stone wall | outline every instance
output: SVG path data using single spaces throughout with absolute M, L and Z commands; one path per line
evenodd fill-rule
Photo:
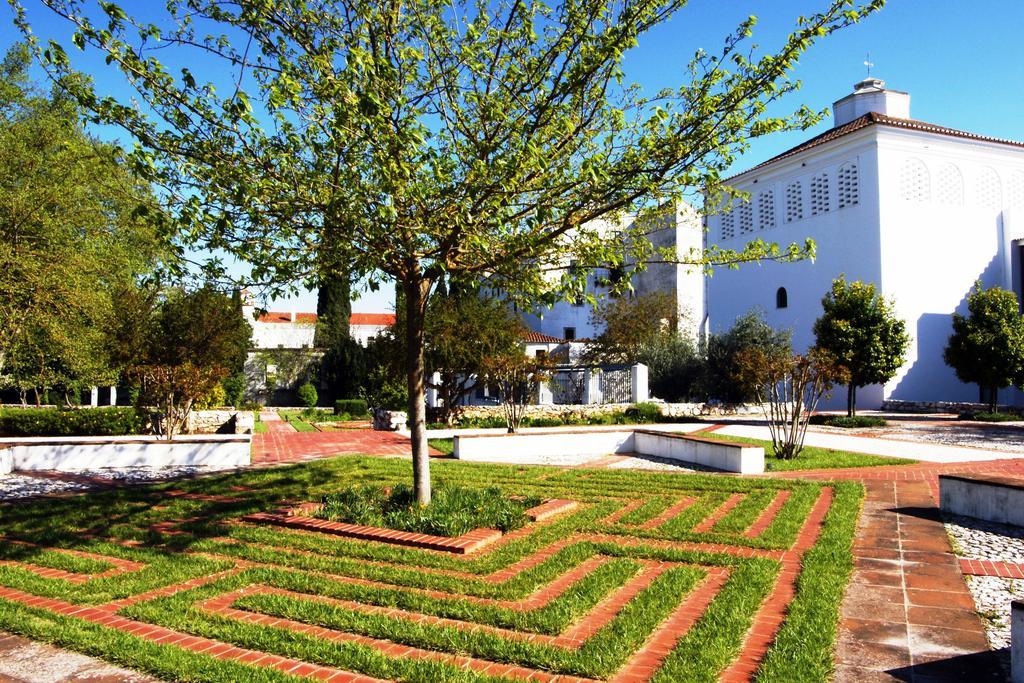
M 524 417 L 535 418 L 569 418 L 578 419 L 624 411 L 633 405 L 628 403 L 569 405 L 525 405 Z M 734 405 L 695 403 L 659 403 L 662 414 L 667 417 L 684 418 L 703 416 L 761 414 L 759 406 L 742 404 Z M 462 409 L 462 417 L 469 418 L 504 417 L 502 406 L 470 406 Z
M 966 412 L 987 412 L 989 408 L 988 404 L 965 402 L 914 401 L 894 400 L 887 400 L 882 403 L 881 410 L 895 412 L 920 413 L 949 413 L 958 414 Z M 1020 406 L 998 405 L 998 411 L 1021 414 L 1024 410 Z
M 254 425 L 254 417 L 251 411 L 237 411 L 233 409 L 223 409 L 219 410 L 195 410 L 190 413 L 186 433 L 193 434 L 209 434 L 216 433 L 239 434 L 252 433 Z

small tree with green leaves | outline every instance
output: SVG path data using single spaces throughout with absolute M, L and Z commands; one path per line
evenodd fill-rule
M 752 311 L 737 318 L 732 327 L 723 333 L 710 336 L 705 346 L 704 366 L 701 381 L 703 394 L 708 398 L 730 403 L 746 403 L 757 398 L 749 385 L 736 381 L 740 373 L 739 359 L 742 353 L 755 348 L 768 357 L 789 356 L 791 352 L 791 334 L 785 330 L 776 330 L 768 324 L 762 312 Z
M 828 352 L 815 348 L 804 355 L 791 353 L 778 349 L 764 349 L 751 347 L 740 351 L 737 356 L 736 382 L 749 388 L 762 408 L 770 433 L 775 457 L 789 460 L 798 456 L 803 447 L 809 420 L 821 398 L 829 393 L 835 383 L 849 381 L 849 374 Z
M 998 389 L 1010 386 L 1024 386 L 1024 319 L 1021 315 L 1018 301 L 1015 293 L 996 287 L 983 289 L 979 281 L 967 298 L 968 316 L 954 313 L 952 322 L 953 332 L 944 351 L 944 359 L 962 382 L 978 384 L 991 412 L 997 409 Z
M 677 328 L 678 311 L 674 298 L 666 292 L 654 292 L 642 295 L 609 297 L 594 310 L 591 317 L 592 323 L 603 331 L 588 346 L 585 356 L 587 361 L 599 363 L 634 363 L 639 361 L 644 349 L 673 334 Z
M 831 291 L 822 299 L 823 313 L 813 325 L 817 346 L 833 355 L 848 371 L 850 379 L 847 388 L 847 410 L 850 417 L 856 416 L 856 392 L 858 388 L 873 384 L 882 384 L 893 378 L 905 360 L 910 341 L 905 322 L 896 316 L 894 303 L 877 292 L 874 285 L 858 281 L 847 282 L 844 275 L 832 282 Z

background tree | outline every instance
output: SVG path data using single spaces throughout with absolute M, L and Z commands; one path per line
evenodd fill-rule
M 777 331 L 766 322 L 763 313 L 752 311 L 738 318 L 730 329 L 724 333 L 709 336 L 706 345 L 703 375 L 701 381 L 702 392 L 705 397 L 728 403 L 744 403 L 758 400 L 753 385 L 745 384 L 737 379 L 744 376 L 740 371 L 740 355 L 754 349 L 758 350 L 767 358 L 788 357 L 792 355 L 791 336 L 788 331 Z
M 73 77 L 70 53 L 55 41 L 40 47 L 50 67 L 102 123 L 120 125 L 139 142 L 138 164 L 174 191 L 185 236 L 252 262 L 256 280 L 281 283 L 316 277 L 318 250 L 326 244 L 349 264 L 354 278 L 392 279 L 405 297 L 407 381 L 416 496 L 421 504 L 431 499 L 424 399 L 424 326 L 429 293 L 443 277 L 460 282 L 486 276 L 515 303 L 577 295 L 584 270 L 650 258 L 650 242 L 626 231 L 602 230 L 596 220 L 652 210 L 696 187 L 714 199 L 722 194 L 721 178 L 751 137 L 813 125 L 822 115 L 803 106 L 791 117 L 768 116 L 767 106 L 799 86 L 786 75 L 810 44 L 881 6 L 884 0 L 828 0 L 821 12 L 797 19 L 797 28 L 778 49 L 752 59 L 747 44 L 757 19 L 744 21 L 719 50 L 697 52 L 681 85 L 648 95 L 624 82 L 622 58 L 646 33 L 675 15 L 685 0 L 592 0 L 548 6 L 543 3 L 337 0 L 226 4 L 212 0 L 168 0 L 166 13 L 132 17 L 114 1 L 38 0 L 73 26 L 72 44 L 99 53 L 125 80 L 141 107 L 95 92 L 88 80 Z M 661 261 L 709 264 L 806 257 L 814 245 L 773 246 L 757 239 L 738 252 L 711 247 L 700 254 L 658 253 Z M 33 37 L 25 0 L 10 0 L 25 36 Z M 583 267 L 574 279 L 547 277 L 572 258 Z M 208 66 L 202 74 L 165 66 L 161 60 Z M 219 84 L 203 76 L 231 71 Z
M 701 349 L 693 340 L 678 333 L 662 335 L 656 337 L 642 348 L 636 360 L 649 367 L 649 386 L 651 395 L 669 402 L 682 402 L 700 400 L 706 397 L 701 393 L 702 381 L 705 371 L 705 359 Z
M 813 328 L 817 346 L 831 354 L 848 370 L 850 380 L 847 389 L 847 410 L 850 417 L 856 415 L 856 392 L 859 387 L 888 382 L 904 363 L 910 339 L 904 321 L 896 316 L 893 302 L 878 294 L 874 285 L 858 281 L 847 283 L 845 276 L 841 276 L 832 283 L 831 291 L 822 299 L 823 315 L 816 320 Z
M 481 378 L 487 385 L 495 388 L 504 413 L 508 434 L 518 431 L 525 414 L 526 405 L 532 403 L 536 394 L 538 382 L 546 380 L 545 359 L 526 356 L 520 347 L 491 355 L 483 360 Z
M 159 292 L 154 289 L 125 292 L 118 302 L 119 310 L 109 331 L 109 344 L 127 379 L 136 386 L 140 406 L 155 406 L 159 412 L 157 419 L 161 434 L 170 440 L 184 428 L 194 404 L 214 392 L 224 378 L 241 371 L 251 344 L 251 327 L 232 298 L 209 286 L 191 292 L 180 289 Z
M 968 316 L 954 313 L 952 322 L 953 330 L 944 352 L 944 359 L 962 382 L 979 384 L 983 399 L 988 403 L 990 411 L 996 412 L 998 403 L 998 389 L 1010 386 L 1024 386 L 1024 319 L 1021 315 L 1016 295 L 1012 292 L 996 287 L 983 289 L 979 281 L 967 298 Z
M 644 295 L 609 297 L 594 309 L 591 317 L 592 323 L 603 331 L 587 347 L 585 357 L 589 362 L 604 363 L 637 363 L 645 348 L 653 344 L 660 338 L 672 336 L 676 330 L 678 322 L 678 312 L 674 297 L 666 292 L 653 292 Z
M 67 397 L 93 385 L 117 380 L 103 344 L 103 332 L 112 317 L 114 291 L 153 271 L 159 260 L 171 256 L 159 228 L 160 211 L 149 188 L 128 170 L 117 147 L 96 142 L 83 131 L 76 105 L 59 91 L 42 94 L 27 78 L 30 54 L 25 44 L 11 47 L 0 65 L 0 309 L 0 383 L 33 393 L 37 404 L 48 388 L 59 388 Z

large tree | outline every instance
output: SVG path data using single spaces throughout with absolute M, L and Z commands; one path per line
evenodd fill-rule
M 823 314 L 816 321 L 813 327 L 817 346 L 831 354 L 848 371 L 847 398 L 848 416 L 856 415 L 856 391 L 860 387 L 889 381 L 903 364 L 910 341 L 905 322 L 896 315 L 893 302 L 877 293 L 875 285 L 859 281 L 847 282 L 844 275 L 832 282 L 831 289 L 822 300 Z
M 164 15 L 147 6 L 145 17 L 132 17 L 115 2 L 80 0 L 9 0 L 26 35 L 32 36 L 30 7 L 44 6 L 71 22 L 75 47 L 99 52 L 129 83 L 135 103 L 95 91 L 85 79 L 64 78 L 98 122 L 120 125 L 140 143 L 138 159 L 178 197 L 185 235 L 253 262 L 253 279 L 275 283 L 316 277 L 317 252 L 326 240 L 345 257 L 355 278 L 392 279 L 404 295 L 414 483 L 419 502 L 430 502 L 430 477 L 424 418 L 424 321 L 429 295 L 438 281 L 487 277 L 514 302 L 577 295 L 588 268 L 607 267 L 637 261 L 650 257 L 650 243 L 622 231 L 599 229 L 626 212 L 651 210 L 693 187 L 720 198 L 721 178 L 752 136 L 813 125 L 822 115 L 803 106 L 790 116 L 770 116 L 766 107 L 799 86 L 787 76 L 797 59 L 814 41 L 861 19 L 885 0 L 824 0 L 822 11 L 797 20 L 796 30 L 775 50 L 762 53 L 746 44 L 757 20 L 745 20 L 718 50 L 699 50 L 688 68 L 680 63 L 680 85 L 650 94 L 626 83 L 622 57 L 652 29 L 676 15 L 686 0 L 581 0 L 548 5 L 538 0 L 466 3 L 437 0 L 288 0 L 266 1 L 168 0 Z M 658 259 L 705 264 L 806 257 L 810 244 L 780 247 L 757 240 L 739 252 L 712 248 L 701 254 L 658 253 Z M 40 46 L 54 73 L 67 77 L 75 66 L 69 48 L 54 42 Z M 575 277 L 551 278 L 548 273 L 575 260 Z
M 979 282 L 967 298 L 968 316 L 954 313 L 952 322 L 953 332 L 944 351 L 944 359 L 962 382 L 979 384 L 982 395 L 993 413 L 997 408 L 998 389 L 1010 386 L 1024 386 L 1024 322 L 1016 295 L 1012 292 L 996 287 L 984 289 Z
M 44 92 L 27 78 L 31 55 L 26 45 L 18 45 L 9 50 L 0 65 L 0 382 L 23 391 L 34 390 L 37 403 L 48 388 L 62 389 L 66 397 L 92 385 L 116 382 L 116 371 L 110 363 L 102 334 L 113 314 L 113 297 L 117 289 L 150 272 L 158 259 L 169 255 L 159 231 L 159 211 L 150 188 L 128 170 L 119 149 L 91 138 L 82 127 L 77 105 L 61 91 Z

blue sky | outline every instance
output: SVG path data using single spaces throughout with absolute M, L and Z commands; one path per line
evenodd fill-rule
M 1024 0 L 889 0 L 886 7 L 860 24 L 821 41 L 804 56 L 795 73 L 804 87 L 784 100 L 774 112 L 780 114 L 805 104 L 820 110 L 851 91 L 854 83 L 865 77 L 864 55 L 870 51 L 873 75 L 884 79 L 889 87 L 911 93 L 911 114 L 914 118 L 992 136 L 1024 140 L 1024 45 L 1020 33 L 1024 23 Z M 717 52 L 724 38 L 742 18 L 752 14 L 760 18 L 754 40 L 766 50 L 778 46 L 799 14 L 809 14 L 824 6 L 827 0 L 694 0 L 671 20 L 645 36 L 640 45 L 628 54 L 625 63 L 627 78 L 651 91 L 678 84 L 694 51 L 700 47 Z M 814 130 L 773 135 L 753 141 L 750 151 L 736 163 L 735 172 L 750 167 L 832 126 L 829 119 Z M 392 308 L 393 294 L 387 289 L 365 295 L 353 305 L 355 311 L 384 311 Z M 62 37 L 67 44 L 68 28 L 39 12 L 35 31 L 42 36 Z M 280 309 L 315 310 L 315 294 L 307 293 L 293 299 L 274 303 Z M 19 37 L 2 12 L 0 39 L 6 45 Z M 105 75 L 99 70 L 94 74 L 102 86 Z

